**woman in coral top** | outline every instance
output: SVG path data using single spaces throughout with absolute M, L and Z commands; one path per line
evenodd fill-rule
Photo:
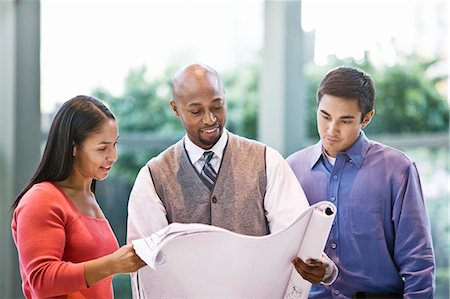
M 135 254 L 132 245 L 125 245 L 119 248 L 116 238 L 95 197 L 95 182 L 106 178 L 117 157 L 118 126 L 114 117 L 108 108 L 97 99 L 87 96 L 77 96 L 64 103 L 56 115 L 49 132 L 47 144 L 37 170 L 30 182 L 19 195 L 13 204 L 14 212 L 12 223 L 12 233 L 18 252 L 23 291 L 26 298 L 113 298 L 112 275 L 119 273 L 127 273 L 135 271 L 146 264 Z

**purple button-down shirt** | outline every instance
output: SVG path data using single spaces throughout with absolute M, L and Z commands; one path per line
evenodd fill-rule
M 323 154 L 321 142 L 293 154 L 287 160 L 304 190 L 310 204 L 325 200 L 333 202 L 337 207 L 337 214 L 325 250 L 328 255 L 336 264 L 339 269 L 338 279 L 330 286 L 314 285 L 311 290 L 310 298 L 351 298 L 355 292 L 397 292 L 404 293 L 404 298 L 432 298 L 434 293 L 434 256 L 429 225 L 418 172 L 415 164 L 402 152 L 370 140 L 361 132 L 359 138 L 347 151 L 338 153 L 333 167 Z

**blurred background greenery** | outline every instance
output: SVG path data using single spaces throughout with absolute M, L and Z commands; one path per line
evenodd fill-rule
M 99 195 L 107 217 L 110 221 L 121 243 L 125 243 L 126 231 L 126 208 L 128 195 L 137 172 L 145 163 L 183 135 L 183 130 L 178 120 L 173 114 L 168 103 L 170 96 L 170 76 L 177 66 L 171 66 L 160 76 L 150 81 L 146 79 L 146 67 L 142 66 L 129 71 L 123 94 L 119 96 L 114 96 L 104 88 L 98 88 L 92 93 L 107 102 L 118 119 L 122 136 L 135 136 L 122 145 L 119 140 L 119 158 L 108 180 L 99 184 Z M 446 99 L 438 90 L 439 83 L 446 82 L 447 78 L 442 76 L 430 77 L 429 72 L 439 60 L 425 60 L 412 54 L 408 56 L 398 53 L 403 58 L 401 63 L 391 66 L 374 66 L 368 53 L 362 62 L 351 59 L 340 60 L 336 57 L 330 57 L 330 63 L 320 67 L 312 63 L 305 66 L 308 114 L 308 137 L 311 144 L 318 139 L 315 117 L 316 98 L 315 93 L 319 80 L 329 69 L 342 65 L 353 66 L 363 69 L 372 75 L 376 86 L 376 114 L 372 122 L 364 131 L 372 138 L 402 134 L 414 136 L 449 133 L 449 108 Z M 438 220 L 447 218 L 449 192 L 448 187 L 450 168 L 448 157 L 448 148 L 422 144 L 400 148 L 416 161 L 423 181 L 428 211 L 430 216 L 437 266 L 437 283 L 439 298 L 447 298 L 449 285 L 449 261 L 448 254 L 450 230 L 447 222 Z M 230 131 L 257 140 L 258 108 L 258 82 L 260 82 L 260 59 L 258 54 L 252 60 L 222 74 L 226 92 L 227 106 L 227 127 Z M 114 278 L 115 290 L 118 298 L 126 298 L 129 290 L 129 278 L 126 274 Z M 133 143 L 132 140 L 145 140 L 141 143 Z
M 203 62 L 217 69 L 224 82 L 228 106 L 227 127 L 230 131 L 265 142 L 268 137 L 281 135 L 290 130 L 304 147 L 317 141 L 315 117 L 315 92 L 319 80 L 329 69 L 340 65 L 357 66 L 373 75 L 377 90 L 375 117 L 365 131 L 369 137 L 402 150 L 416 162 L 421 176 L 426 204 L 429 213 L 437 265 L 436 299 L 450 299 L 449 252 L 450 245 L 449 208 L 450 191 L 448 47 L 450 4 L 443 0 L 417 1 L 319 1 L 313 0 L 287 1 L 239 0 L 235 1 L 173 0 L 132 1 L 118 0 L 68 1 L 35 0 L 31 1 L 0 1 L 0 108 L 1 137 L 0 142 L 0 234 L 2 238 L 0 260 L 0 298 L 22 298 L 17 256 L 10 232 L 11 214 L 8 210 L 13 197 L 31 175 L 39 158 L 39 142 L 43 147 L 53 115 L 61 103 L 77 94 L 92 94 L 107 102 L 117 117 L 120 126 L 119 159 L 108 179 L 98 184 L 97 197 L 121 244 L 125 244 L 128 197 L 138 170 L 150 159 L 183 136 L 183 130 L 170 108 L 170 78 L 180 66 L 194 62 Z M 116 275 L 113 281 L 116 298 L 131 298 L 129 275 Z

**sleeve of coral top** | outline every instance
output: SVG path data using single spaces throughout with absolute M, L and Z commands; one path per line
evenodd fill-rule
M 86 288 L 84 272 L 84 263 L 75 263 L 63 261 L 66 238 L 65 228 L 70 225 L 70 212 L 70 207 L 62 194 L 50 183 L 36 185 L 26 193 L 15 210 L 12 229 L 20 260 L 20 266 L 23 278 L 27 280 L 34 296 L 43 297 L 50 297 L 65 294 Z

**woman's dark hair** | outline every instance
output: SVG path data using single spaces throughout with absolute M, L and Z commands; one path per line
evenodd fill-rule
M 75 145 L 80 145 L 93 133 L 99 130 L 100 128 L 107 119 L 116 119 L 111 111 L 99 100 L 91 96 L 79 95 L 65 102 L 58 111 L 52 123 L 48 136 L 47 142 L 39 165 L 34 175 L 30 181 L 19 194 L 12 205 L 12 209 L 16 208 L 24 194 L 35 184 L 47 181 L 53 182 L 58 181 L 62 181 L 68 178 L 72 171 L 73 163 L 73 149 Z M 95 180 L 92 181 L 91 190 L 95 193 Z
M 324 94 L 344 98 L 350 100 L 357 100 L 359 105 L 360 110 L 362 113 L 361 121 L 363 120 L 366 114 L 374 109 L 375 91 L 374 83 L 371 76 L 356 68 L 341 66 L 328 72 L 319 84 L 317 92 L 317 104 L 318 106 Z

